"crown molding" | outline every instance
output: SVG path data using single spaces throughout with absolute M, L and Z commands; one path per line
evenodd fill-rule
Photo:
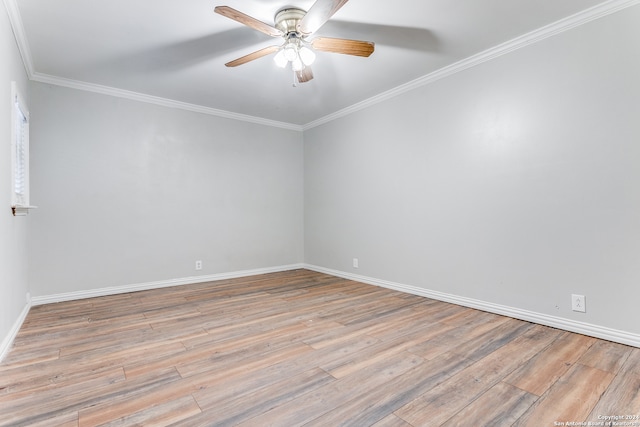
M 333 113 L 304 125 L 302 130 L 307 130 L 332 121 L 377 104 L 394 97 L 432 83 L 444 78 L 525 47 L 592 21 L 614 13 L 635 5 L 640 4 L 640 0 L 610 0 L 606 2 L 550 24 L 474 55 L 426 75 Z
M 34 67 L 33 60 L 23 23 L 16 0 L 3 0 L 17 44 L 28 78 L 33 81 L 97 93 L 158 105 L 171 108 L 175 108 L 209 115 L 257 124 L 301 132 L 302 126 L 290 123 L 266 119 L 202 106 L 116 88 L 102 85 L 64 78 L 37 72 Z
M 107 86 L 54 76 L 36 72 L 31 76 L 31 80 L 38 82 L 112 96 L 157 105 L 170 108 L 175 108 L 219 117 L 248 122 L 256 124 L 297 131 L 302 131 L 302 126 L 289 123 L 271 120 L 253 116 L 230 112 L 225 110 L 217 109 L 155 96 L 145 94 Z
M 4 3 L 16 41 L 27 75 L 30 79 L 34 72 L 31 52 L 24 29 L 22 18 L 21 18 L 18 7 L 15 0 L 4 0 Z
M 3 0 L 7 11 L 27 74 L 31 80 L 71 88 L 82 90 L 174 108 L 236 120 L 302 132 L 356 112 L 407 92 L 429 84 L 532 44 L 595 20 L 636 5 L 640 4 L 640 0 L 610 0 L 486 50 L 382 93 L 303 125 L 271 120 L 173 100 L 101 85 L 39 73 L 35 71 L 31 53 L 17 5 L 15 0 Z

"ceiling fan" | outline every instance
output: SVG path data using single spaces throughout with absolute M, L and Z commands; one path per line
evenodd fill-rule
M 283 45 L 267 47 L 226 63 L 226 67 L 235 67 L 265 56 L 276 52 L 274 60 L 279 67 L 284 68 L 290 64 L 294 74 L 294 84 L 307 82 L 314 78 L 310 65 L 315 61 L 315 54 L 313 50 L 366 57 L 370 56 L 374 50 L 374 42 L 338 38 L 318 37 L 306 40 L 331 18 L 349 0 L 317 0 L 307 12 L 299 8 L 289 7 L 282 9 L 276 13 L 274 20 L 275 25 L 272 26 L 227 6 L 215 6 L 215 12 L 226 17 L 273 37 L 282 37 L 284 41 Z

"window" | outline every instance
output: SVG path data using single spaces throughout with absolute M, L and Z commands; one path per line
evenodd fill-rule
M 35 206 L 30 206 L 29 193 L 29 113 L 25 103 L 17 88 L 17 84 L 12 81 L 12 138 L 11 142 L 12 146 L 12 209 L 14 215 L 25 215 Z

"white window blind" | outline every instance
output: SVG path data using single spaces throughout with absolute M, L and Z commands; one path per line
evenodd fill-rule
M 27 170 L 26 164 L 27 160 L 27 142 L 26 138 L 28 129 L 28 121 L 26 115 L 22 110 L 19 102 L 17 96 L 14 105 L 16 118 L 15 123 L 15 150 L 14 185 L 14 196 L 16 205 L 28 205 L 27 189 L 26 186 L 27 178 L 26 174 Z
M 25 215 L 35 206 L 30 206 L 29 191 L 29 113 L 26 105 L 18 90 L 16 83 L 12 81 L 12 180 L 12 208 L 14 215 Z

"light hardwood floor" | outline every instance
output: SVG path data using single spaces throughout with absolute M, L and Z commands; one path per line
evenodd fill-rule
M 33 307 L 0 369 L 0 426 L 174 425 L 179 426 L 373 426 L 380 427 L 435 426 L 553 426 L 568 422 L 599 421 L 598 416 L 640 416 L 640 349 L 304 270 L 293 271 Z M 640 426 L 640 419 L 624 421 Z

